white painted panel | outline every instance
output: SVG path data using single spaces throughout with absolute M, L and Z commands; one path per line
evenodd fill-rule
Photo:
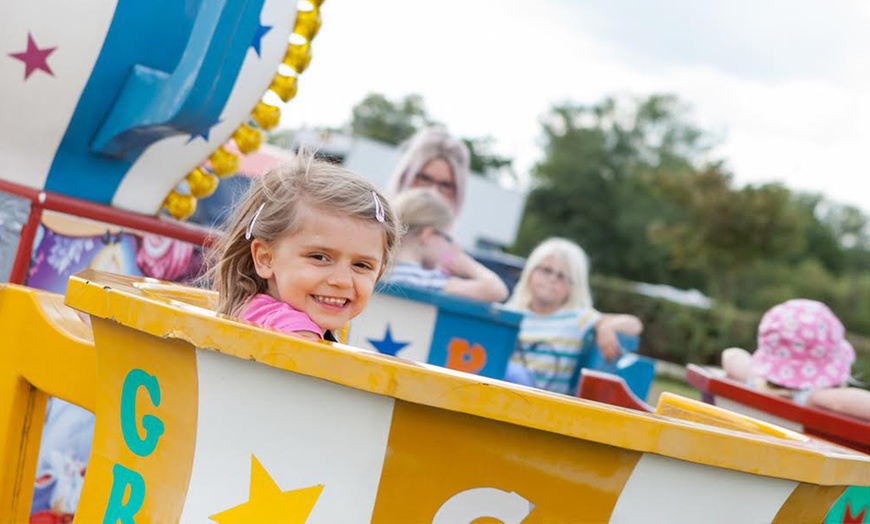
M 371 298 L 365 310 L 351 322 L 348 335 L 348 344 L 364 348 L 375 349 L 370 340 L 381 341 L 385 336 L 387 327 L 389 324 L 392 339 L 399 343 L 409 343 L 402 349 L 395 356 L 420 362 L 427 362 L 431 345 L 438 308 L 432 305 L 383 294 L 375 293 Z
M 797 486 L 796 482 L 755 475 L 697 464 L 645 453 L 638 462 L 622 491 L 610 519 L 611 523 L 635 524 L 640 523 L 696 524 L 702 522 L 706 524 L 765 523 L 772 522 L 782 505 Z
M 319 379 L 303 376 L 213 352 L 197 350 L 197 369 L 199 384 L 198 422 L 192 475 L 181 522 L 208 522 L 208 517 L 248 501 L 252 454 L 256 457 L 282 491 L 325 485 L 309 519 L 308 523 L 369 522 L 380 478 L 392 417 L 393 399 L 351 389 Z
M 42 190 L 58 148 L 99 55 L 118 3 L 112 0 L 90 1 L 84 7 L 81 2 L 61 2 L 46 0 L 4 0 L 0 6 L 0 115 L 3 123 L 0 127 L 0 178 Z M 29 34 L 38 49 L 56 48 L 45 60 L 51 74 L 37 68 L 25 81 L 25 63 L 8 55 L 27 51 Z

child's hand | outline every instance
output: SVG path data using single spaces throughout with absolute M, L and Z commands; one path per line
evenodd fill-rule
M 450 276 L 442 291 L 447 294 L 461 296 L 475 300 L 491 302 L 500 302 L 507 298 L 508 291 L 506 286 L 499 276 L 469 255 L 457 244 L 449 244 L 448 248 L 452 254 L 447 264 L 440 269 Z
M 599 326 L 596 330 L 596 342 L 602 354 L 608 362 L 619 356 L 621 352 L 621 348 L 615 331 L 608 327 L 606 323 L 599 323 Z
M 464 251 L 459 245 L 449 242 L 446 246 L 439 259 L 439 268 L 443 271 L 450 275 L 454 275 L 464 277 L 468 276 L 472 273 L 474 261 Z
M 642 332 L 643 326 L 640 320 L 636 317 L 632 315 L 620 314 L 602 314 L 596 325 L 596 341 L 602 353 L 608 361 L 617 357 L 622 353 L 622 349 L 617 337 L 617 333 L 623 333 L 628 335 L 637 336 Z

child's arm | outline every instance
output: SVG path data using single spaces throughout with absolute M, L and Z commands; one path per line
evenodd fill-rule
M 444 293 L 482 301 L 500 302 L 506 299 L 508 295 L 507 287 L 498 275 L 475 260 L 457 246 L 454 254 L 446 263 L 445 268 L 451 275 L 443 289 Z
M 607 360 L 611 360 L 620 354 L 620 346 L 617 337 L 617 333 L 621 333 L 636 336 L 640 335 L 643 329 L 643 325 L 639 318 L 633 315 L 621 314 L 602 314 L 596 325 L 596 342 L 603 355 Z
M 829 388 L 813 391 L 807 399 L 807 404 L 817 407 L 834 411 L 865 420 L 870 420 L 870 391 L 858 388 L 850 387 L 844 388 Z

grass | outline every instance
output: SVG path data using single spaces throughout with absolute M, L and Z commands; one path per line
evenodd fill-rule
M 700 400 L 701 396 L 699 391 L 681 379 L 666 375 L 657 375 L 654 379 L 647 397 L 647 401 L 650 405 L 655 406 L 661 393 L 666 391 L 692 399 Z

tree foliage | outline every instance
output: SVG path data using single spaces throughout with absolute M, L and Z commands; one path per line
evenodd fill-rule
M 673 96 L 654 95 L 643 99 L 617 100 L 611 97 L 592 105 L 566 103 L 553 106 L 542 118 L 544 157 L 533 167 L 533 185 L 514 252 L 524 255 L 546 237 L 556 235 L 576 240 L 592 258 L 594 272 L 628 279 L 702 289 L 722 303 L 760 312 L 788 298 L 803 297 L 824 301 L 835 310 L 848 328 L 870 336 L 870 219 L 857 208 L 835 204 L 819 196 L 794 193 L 778 183 L 737 187 L 724 162 L 709 155 L 716 138 L 692 124 L 688 110 Z
M 651 241 L 667 248 L 671 256 L 671 263 L 677 266 L 701 269 L 709 273 L 708 280 L 713 293 L 724 298 L 733 299 L 733 281 L 739 273 L 766 259 L 779 259 L 804 248 L 805 213 L 792 201 L 790 192 L 778 183 L 732 189 L 732 177 L 718 165 L 712 165 L 703 170 L 675 175 L 666 171 L 656 178 L 656 191 L 680 210 L 678 219 L 670 222 L 654 221 L 649 230 Z
M 561 104 L 553 107 L 542 120 L 545 145 L 544 158 L 533 168 L 534 188 L 530 193 L 516 248 L 518 252 L 525 254 L 542 239 L 552 235 L 566 236 L 578 242 L 589 254 L 598 272 L 639 280 L 658 282 L 681 278 L 688 284 L 698 280 L 692 272 L 669 268 L 667 250 L 650 242 L 647 233 L 648 222 L 654 217 L 671 217 L 677 210 L 659 199 L 647 179 L 649 174 L 664 169 L 679 172 L 690 170 L 700 161 L 708 147 L 702 140 L 703 134 L 683 117 L 684 109 L 673 96 L 657 95 L 622 106 L 611 97 L 596 105 Z
M 371 93 L 353 107 L 350 125 L 351 132 L 356 136 L 362 136 L 394 145 L 398 145 L 412 135 L 419 128 L 431 122 L 424 105 L 423 98 L 417 94 L 410 94 L 395 102 L 378 93 Z
M 494 152 L 495 140 L 492 136 L 486 136 L 475 138 L 464 138 L 462 139 L 468 148 L 470 153 L 470 167 L 471 171 L 492 179 L 502 179 L 506 182 L 514 184 L 518 182 L 516 173 L 513 169 L 513 159 Z
M 394 102 L 381 93 L 371 93 L 354 106 L 349 126 L 353 135 L 373 139 L 393 145 L 400 144 L 424 126 L 436 123 L 428 114 L 422 96 L 415 94 L 407 95 Z M 513 159 L 494 152 L 495 148 L 495 138 L 488 136 L 462 139 L 470 151 L 470 168 L 474 172 L 495 180 L 505 180 L 516 183 L 516 175 L 513 169 Z

